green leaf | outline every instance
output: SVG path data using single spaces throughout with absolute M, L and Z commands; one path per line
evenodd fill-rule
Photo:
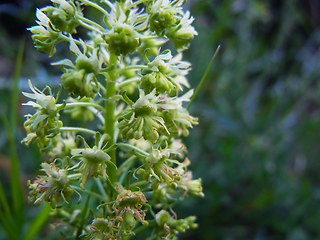
M 31 225 L 24 239 L 26 240 L 30 240 L 34 238 L 41 228 L 46 221 L 49 216 L 49 215 L 51 208 L 49 204 L 46 204 L 41 210 L 37 217 L 35 218 L 31 224 Z

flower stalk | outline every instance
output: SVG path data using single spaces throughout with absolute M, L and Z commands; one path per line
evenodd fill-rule
M 31 201 L 37 205 L 44 201 L 50 203 L 53 212 L 65 212 L 56 216 L 61 218 L 71 237 L 79 238 L 83 236 L 88 239 L 129 239 L 148 227 L 155 229 L 149 239 L 177 239 L 178 235 L 190 228 L 196 227 L 194 216 L 179 220 L 173 211 L 174 199 L 178 200 L 187 195 L 203 196 L 201 178 L 193 179 L 192 173 L 186 169 L 190 162 L 186 156 L 186 149 L 180 138 L 189 134 L 189 129 L 198 124 L 198 119 L 190 115 L 183 103 L 194 99 L 192 89 L 183 93 L 189 84 L 186 76 L 190 70 L 191 64 L 183 60 L 183 51 L 189 47 L 190 42 L 197 34 L 192 25 L 193 19 L 188 11 L 183 11 L 184 0 L 120 0 L 114 1 L 104 0 L 100 3 L 88 0 L 52 0 L 52 5 L 37 10 L 37 25 L 30 28 L 35 46 L 41 53 L 46 53 L 51 57 L 57 51 L 56 46 L 60 42 L 69 44 L 69 51 L 75 57 L 62 59 L 52 65 L 61 65 L 61 88 L 55 98 L 50 86 L 41 91 L 29 83 L 31 93 L 23 93 L 29 100 L 25 105 L 33 108 L 34 112 L 26 115 L 25 127 L 27 135 L 22 142 L 28 145 L 32 143 L 38 145 L 48 162 L 41 163 L 42 174 L 29 184 Z M 93 8 L 99 11 L 105 25 L 98 23 L 83 13 L 83 8 Z M 88 34 L 86 38 L 75 38 L 79 28 L 87 30 Z M 174 49 L 164 49 L 164 43 L 172 41 Z M 59 99 L 61 90 L 70 95 L 67 99 Z M 67 118 L 72 119 L 66 123 Z

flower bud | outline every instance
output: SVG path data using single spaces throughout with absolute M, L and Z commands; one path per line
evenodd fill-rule
M 146 54 L 148 56 L 155 56 L 158 54 L 158 50 L 160 46 L 166 42 L 166 40 L 152 39 L 142 39 L 141 42 L 140 46 L 137 48 L 137 52 L 142 55 Z
M 61 76 L 62 83 L 64 87 L 69 93 L 71 97 L 75 98 L 79 96 L 82 97 L 88 97 L 93 98 L 95 94 L 98 90 L 96 85 L 94 85 L 94 76 L 91 74 L 87 74 L 85 70 L 67 69 L 65 73 Z
M 157 93 L 167 93 L 171 94 L 177 91 L 175 86 L 163 73 L 159 72 L 152 72 L 152 73 L 145 75 L 141 78 L 140 87 L 144 88 L 147 93 L 151 92 L 154 89 L 156 89 Z
M 98 74 L 99 70 L 99 62 L 97 58 L 93 56 L 89 58 L 84 55 L 79 55 L 76 60 L 76 64 L 75 68 L 80 70 L 84 70 L 87 73 L 91 73 Z
M 174 46 L 178 49 L 183 49 L 181 50 L 187 49 L 189 48 L 190 42 L 194 37 L 194 34 L 187 32 L 183 33 L 178 31 L 173 31 L 168 33 L 168 38 L 173 42 Z
M 116 200 L 115 207 L 120 209 L 128 207 L 128 208 L 132 208 L 136 207 L 140 204 L 144 202 L 147 202 L 147 200 L 143 193 L 139 191 L 135 192 L 129 191 L 131 190 L 122 189 L 118 189 L 119 193 Z
M 142 97 L 143 98 L 139 98 L 132 106 L 134 113 L 135 111 L 136 116 L 146 115 L 150 115 L 154 114 L 157 110 L 157 105 L 149 100 L 149 99 Z
M 166 29 L 167 29 L 177 24 L 177 19 L 174 15 L 170 10 L 163 10 L 163 11 L 152 13 L 149 20 L 150 26 L 150 30 L 154 32 L 156 32 L 157 35 L 162 36 L 164 33 L 165 35 Z
M 117 55 L 127 55 L 128 53 L 132 53 L 138 47 L 139 43 L 138 39 L 135 38 L 133 30 L 128 27 L 124 25 L 113 29 L 113 32 L 109 33 L 106 37 L 106 41 L 109 45 L 109 51 L 113 52 Z
M 131 230 L 136 226 L 137 222 L 133 213 L 129 211 L 125 211 L 122 216 L 123 221 L 123 225 L 121 225 L 125 228 L 123 229 L 130 230 Z
M 156 215 L 155 219 L 157 224 L 160 226 L 164 226 L 171 218 L 170 214 L 166 211 L 164 210 L 160 210 L 162 211 L 159 211 Z
M 203 194 L 202 189 L 201 178 L 196 179 L 187 181 L 186 185 L 187 191 L 191 194 L 196 195 L 202 197 L 204 197 L 204 192 Z

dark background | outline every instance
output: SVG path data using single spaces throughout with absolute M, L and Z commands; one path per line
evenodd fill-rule
M 201 239 L 205 240 L 220 239 L 248 239 L 267 240 L 280 239 L 297 240 L 320 239 L 320 160 L 320 116 L 319 112 L 320 90 L 319 80 L 320 74 L 320 1 L 316 0 L 190 0 L 186 5 L 196 19 L 194 23 L 199 35 L 191 44 L 185 56 L 194 66 L 189 78 L 192 86 L 196 87 L 217 46 L 221 43 L 221 50 L 200 93 L 191 109 L 192 114 L 199 117 L 200 124 L 192 129 L 189 137 L 185 139 L 189 149 L 189 153 L 195 178 L 201 177 L 204 187 L 205 199 L 185 198 L 177 207 L 178 217 L 196 215 L 199 228 L 183 235 L 181 239 Z M 21 39 L 25 39 L 25 48 L 21 75 L 19 79 L 19 91 L 26 90 L 28 77 L 35 85 L 58 84 L 58 73 L 50 68 L 47 56 L 37 53 L 33 46 L 30 35 L 26 28 L 34 25 L 35 16 L 35 8 L 47 5 L 49 1 L 16 0 L 0 3 L 0 109 L 2 115 L 10 115 L 10 100 L 13 72 Z M 25 111 L 19 104 L 16 142 L 19 159 L 22 185 L 26 187 L 26 179 L 33 179 L 40 162 L 40 155 L 35 147 L 26 148 L 18 144 L 24 136 L 23 125 Z M 0 120 L 0 178 L 4 186 L 9 182 L 8 174 L 10 165 L 8 136 L 1 118 Z M 36 215 L 38 210 L 27 204 L 27 219 L 31 219 Z M 0 239 L 6 239 L 3 231 L 0 224 Z

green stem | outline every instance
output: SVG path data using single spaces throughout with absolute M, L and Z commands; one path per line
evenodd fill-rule
M 88 0 L 78 0 L 90 6 L 95 8 L 105 15 L 108 16 L 109 14 L 105 9 L 98 5 Z M 105 20 L 105 25 L 106 23 L 107 27 L 111 29 L 113 27 Z M 108 18 L 104 18 L 106 19 Z
M 141 78 L 142 77 L 133 77 L 135 78 L 131 78 L 122 82 L 118 84 L 117 83 L 117 88 L 121 88 L 121 87 L 131 83 L 139 81 Z
M 100 105 L 98 104 L 87 102 L 75 102 L 73 103 L 67 103 L 64 107 L 65 109 L 75 107 L 93 107 L 102 111 L 103 113 L 105 109 Z M 58 107 L 62 106 L 62 104 L 61 104 L 57 105 L 55 106 Z
M 70 181 L 80 180 L 78 179 L 81 178 L 82 174 L 81 173 L 77 173 L 75 174 L 71 174 L 67 176 L 67 179 Z
M 87 23 L 80 20 L 81 21 L 79 21 L 81 25 L 89 30 L 95 31 L 99 33 L 99 34 L 103 34 L 102 33 L 100 30 L 93 26 Z
M 59 209 L 58 211 L 57 211 L 59 215 L 69 220 L 71 220 L 69 219 L 73 216 L 71 214 L 64 210 L 60 208 Z
M 146 2 L 146 0 L 139 0 L 135 2 L 128 6 L 128 9 L 130 9 L 142 3 Z
M 200 81 L 192 98 L 188 106 L 187 105 L 187 110 L 189 110 L 194 100 L 198 94 L 204 82 L 204 81 L 206 78 L 213 63 L 213 62 L 217 55 L 220 49 L 220 45 L 219 45 L 216 50 L 214 54 L 205 71 Z
M 99 82 L 98 83 L 99 86 L 105 94 L 106 91 L 106 88 Z
M 81 132 L 93 135 L 96 135 L 96 131 L 91 130 L 89 129 L 77 127 L 61 127 L 58 129 L 62 132 Z
M 144 40 L 151 39 L 157 39 L 160 37 L 157 35 L 151 35 L 147 36 L 141 36 L 140 38 Z
M 115 143 L 114 135 L 115 115 L 115 102 L 113 98 L 115 96 L 116 92 L 115 83 L 116 79 L 117 63 L 117 56 L 113 53 L 111 51 L 110 55 L 110 59 L 109 61 L 112 66 L 112 70 L 110 70 L 108 75 L 106 75 L 110 77 L 107 80 L 106 92 L 105 97 L 106 95 L 105 112 L 105 133 L 109 135 L 110 137 L 109 144 L 112 145 Z M 112 183 L 116 182 L 117 180 L 117 172 L 115 168 L 108 168 L 108 176 L 109 176 Z M 114 149 L 107 153 L 110 155 L 112 162 L 113 162 L 115 166 L 117 162 L 116 159 L 116 149 Z
M 101 200 L 105 200 L 104 201 L 106 200 L 104 197 L 97 193 L 89 190 L 83 189 L 83 188 L 71 185 L 71 188 L 82 192 L 92 196 Z
M 77 18 L 82 21 L 90 25 L 92 25 L 97 28 L 101 30 L 101 31 L 105 31 L 105 29 L 100 25 L 93 21 L 92 21 L 89 19 L 79 15 L 77 15 Z
M 132 66 L 127 66 L 123 68 L 120 70 L 119 69 L 119 74 L 121 74 L 126 71 L 128 70 L 135 69 L 139 70 L 140 69 L 146 69 L 149 67 L 145 65 L 130 65 Z
M 147 157 L 148 155 L 149 157 L 149 153 L 146 152 L 132 145 L 125 143 L 118 143 L 117 146 L 122 147 L 126 147 L 130 148 L 143 155 Z
M 70 42 L 70 38 L 66 36 L 61 34 L 59 37 L 59 39 L 60 37 L 62 41 L 63 40 L 69 42 Z M 76 44 L 82 47 L 82 43 L 78 40 L 77 39 L 73 39 Z

